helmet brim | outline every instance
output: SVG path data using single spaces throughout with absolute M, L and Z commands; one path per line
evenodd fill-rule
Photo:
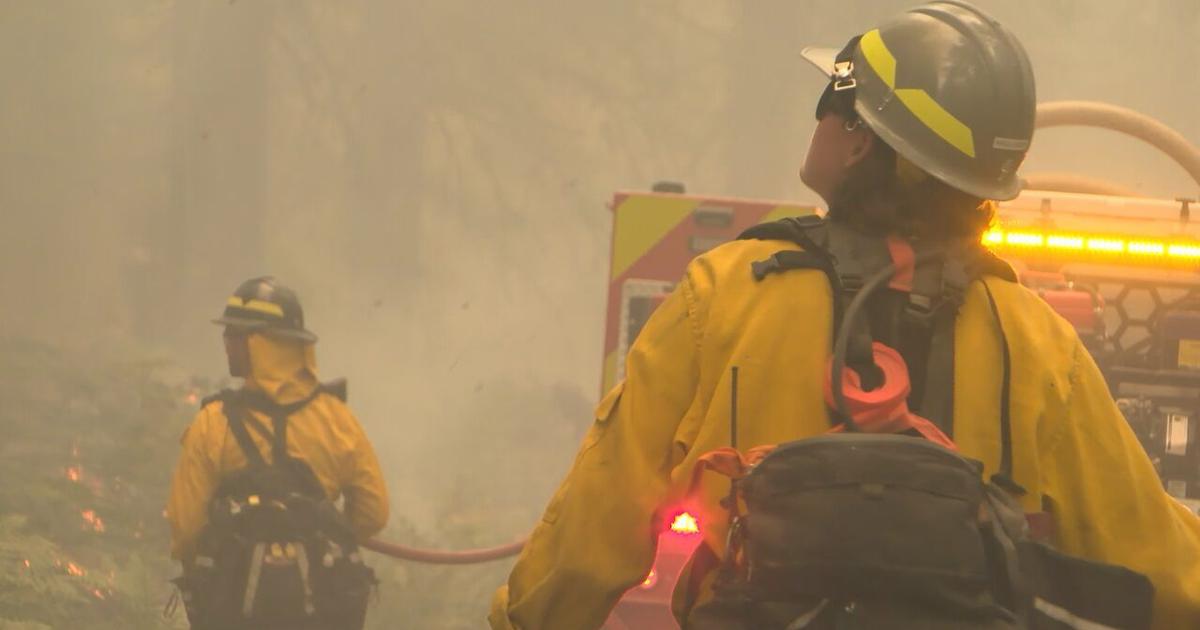
M 268 323 L 261 320 L 225 316 L 212 320 L 212 324 L 240 329 L 249 332 L 261 333 L 274 337 L 299 340 L 304 342 L 313 343 L 319 339 L 316 334 L 306 330 L 299 330 L 283 329 L 272 326 Z
M 839 53 L 838 49 L 822 47 L 806 47 L 800 53 L 802 58 L 816 68 L 828 79 L 833 77 L 837 57 Z

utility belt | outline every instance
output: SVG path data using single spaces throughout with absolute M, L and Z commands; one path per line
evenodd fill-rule
M 718 560 L 713 599 L 693 609 L 684 628 L 693 630 L 889 628 L 899 630 L 974 629 L 1148 628 L 1153 590 L 1147 578 L 1129 570 L 1066 556 L 1031 538 L 1024 514 L 1014 496 L 994 483 L 983 482 L 981 464 L 919 437 L 847 432 L 816 437 L 759 450 L 749 460 L 732 458 L 728 452 L 713 454 L 700 467 L 733 476 L 735 488 L 730 500 L 734 510 L 725 556 Z
M 195 560 L 175 582 L 179 589 L 192 630 L 221 630 L 271 628 L 338 630 L 358 630 L 364 627 L 367 607 L 376 582 L 373 571 L 365 565 L 357 548 L 349 550 L 324 537 L 290 540 L 246 539 L 216 535 L 202 542 Z

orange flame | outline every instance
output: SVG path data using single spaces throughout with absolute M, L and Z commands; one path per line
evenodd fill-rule
M 31 564 L 29 559 L 24 559 L 23 562 L 24 567 L 27 569 L 31 568 Z
M 696 517 L 687 512 L 682 512 L 675 517 L 669 529 L 674 533 L 687 535 L 696 534 L 700 532 L 698 521 Z
M 97 516 L 93 510 L 84 510 L 80 513 L 83 519 L 94 531 L 101 533 L 105 531 L 104 521 L 98 516 Z
M 71 466 L 66 468 L 66 475 L 69 480 L 77 483 L 81 481 L 82 475 L 82 468 L 78 466 Z
M 185 400 L 189 406 L 195 406 L 199 401 L 199 396 L 197 392 L 191 391 L 186 395 Z
M 76 576 L 82 576 L 86 574 L 85 570 L 72 562 L 66 562 L 66 569 L 69 575 Z
M 106 599 L 106 596 L 102 593 L 100 589 L 97 588 L 92 590 L 92 593 L 97 599 L 102 600 Z

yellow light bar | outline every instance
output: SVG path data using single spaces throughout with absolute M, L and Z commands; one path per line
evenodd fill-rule
M 1071 256 L 1073 251 L 1082 260 L 1122 261 L 1145 263 L 1200 264 L 1200 241 L 1188 240 L 1141 238 L 1131 238 L 1106 234 L 1059 233 L 1050 231 L 1022 229 L 1006 230 L 997 228 L 986 232 L 981 239 L 984 245 L 1000 253 L 1010 249 L 1016 255 Z
M 1168 256 L 1176 258 L 1200 258 L 1200 246 L 1192 245 L 1172 244 L 1168 246 Z
M 1052 248 L 1075 250 L 1082 250 L 1084 247 L 1084 241 L 1083 237 L 1075 236 L 1053 235 L 1049 235 L 1046 240 L 1047 245 Z
M 1127 251 L 1132 254 L 1162 256 L 1166 248 L 1164 243 L 1158 242 L 1134 241 L 1129 241 L 1126 246 Z
M 1044 245 L 1045 239 L 1044 235 L 1040 233 L 1022 232 L 1010 232 L 1004 235 L 1004 242 L 1009 245 L 1028 247 L 1040 247 Z
M 1099 252 L 1120 253 L 1124 251 L 1125 247 L 1125 243 L 1122 239 L 1102 238 L 1090 238 L 1087 242 L 1087 250 L 1095 252 Z

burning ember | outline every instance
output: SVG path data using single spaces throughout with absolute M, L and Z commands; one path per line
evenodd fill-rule
M 72 562 L 67 562 L 65 566 L 67 573 L 70 575 L 78 577 L 86 574 L 85 570 Z
M 31 568 L 31 564 L 29 560 L 24 558 L 23 563 L 24 567 L 27 569 Z
M 188 393 L 184 398 L 185 402 L 187 402 L 189 406 L 194 406 L 198 403 L 200 399 L 198 393 L 193 390 Z
M 71 481 L 77 483 L 81 481 L 82 477 L 82 468 L 79 466 L 70 466 L 65 469 L 66 477 Z
M 82 510 L 81 515 L 86 524 L 90 526 L 93 531 L 100 533 L 104 532 L 105 528 L 103 520 L 92 510 Z
M 92 594 L 98 599 L 103 600 L 107 598 L 101 590 L 97 588 L 92 590 Z

